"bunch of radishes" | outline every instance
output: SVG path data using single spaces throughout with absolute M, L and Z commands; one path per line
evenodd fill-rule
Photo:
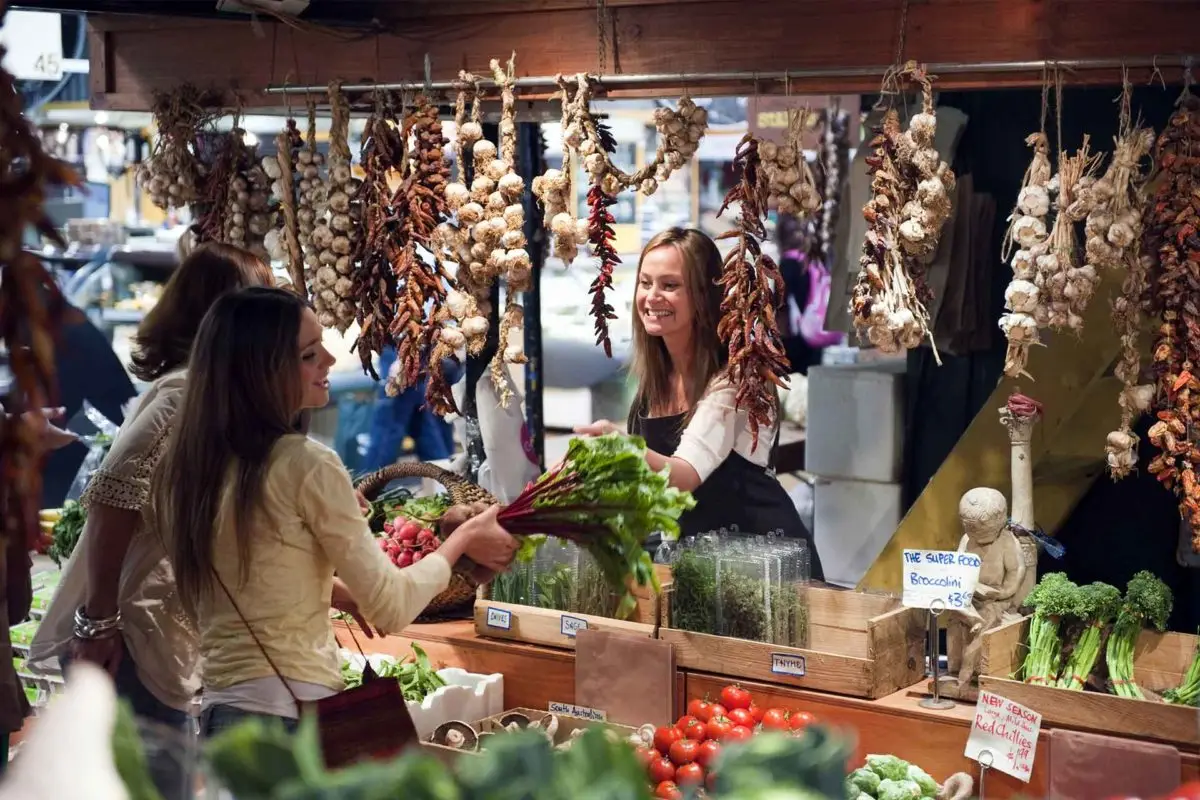
M 673 725 L 656 728 L 651 737 L 647 729 L 638 749 L 639 759 L 645 764 L 655 797 L 673 800 L 683 797 L 682 787 L 704 786 L 711 790 L 714 777 L 712 767 L 724 743 L 734 741 L 743 741 L 764 730 L 790 732 L 798 735 L 817 719 L 808 712 L 760 707 L 746 689 L 736 684 L 723 687 L 718 703 L 694 698 L 689 702 L 686 713 Z
M 424 527 L 420 522 L 402 516 L 398 516 L 383 525 L 384 532 L 382 537 L 378 540 L 381 548 L 397 567 L 403 568 L 419 562 L 426 556 L 438 549 L 440 541 L 432 530 Z

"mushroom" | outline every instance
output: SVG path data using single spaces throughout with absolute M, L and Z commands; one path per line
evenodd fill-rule
M 461 721 L 449 721 L 437 727 L 433 734 L 432 739 L 434 743 L 465 751 L 475 751 L 479 748 L 480 736 L 470 725 Z
M 511 712 L 502 716 L 499 721 L 501 728 L 512 729 L 514 725 L 518 730 L 531 726 L 531 721 L 529 717 L 519 712 Z

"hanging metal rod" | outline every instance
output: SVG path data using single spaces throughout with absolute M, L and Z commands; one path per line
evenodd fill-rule
M 740 71 L 696 73 L 652 73 L 593 76 L 593 80 L 602 88 L 634 87 L 657 84 L 684 83 L 701 85 L 743 82 L 781 82 L 828 78 L 882 77 L 890 67 L 828 68 L 762 72 Z M 1095 59 L 983 62 L 974 63 L 966 62 L 933 63 L 925 65 L 930 74 L 1028 72 L 1055 68 L 1070 71 L 1133 68 L 1169 67 L 1175 64 L 1183 66 L 1199 57 L 1178 55 L 1130 59 Z M 353 92 L 378 90 L 391 91 L 417 90 L 436 91 L 456 90 L 458 81 L 438 81 L 426 82 L 418 80 L 410 82 L 344 84 L 342 90 Z M 514 82 L 516 89 L 551 88 L 557 86 L 558 76 L 517 77 Z M 265 94 L 325 93 L 328 86 L 285 86 L 267 86 Z M 493 88 L 497 85 L 494 81 L 481 79 L 480 87 Z M 569 83 L 575 80 L 574 75 L 562 75 Z

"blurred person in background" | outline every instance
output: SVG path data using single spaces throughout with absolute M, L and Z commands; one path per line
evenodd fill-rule
M 362 467 L 367 472 L 373 472 L 395 463 L 400 456 L 405 438 L 412 437 L 417 457 L 421 462 L 449 459 L 455 452 L 453 426 L 425 405 L 426 378 L 421 378 L 417 383 L 393 397 L 386 393 L 386 384 L 397 368 L 397 355 L 394 347 L 388 345 L 380 355 L 379 374 L 384 377 L 378 389 L 369 430 L 369 443 Z M 453 359 L 446 359 L 444 365 L 446 379 L 449 385 L 455 385 L 465 374 L 465 368 Z

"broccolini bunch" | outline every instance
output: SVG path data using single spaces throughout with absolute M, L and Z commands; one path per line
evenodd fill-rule
M 1105 629 L 1117 615 L 1122 603 L 1120 590 L 1106 583 L 1097 582 L 1078 588 L 1076 612 L 1084 626 L 1079 634 L 1069 657 L 1058 678 L 1058 687 L 1081 692 L 1101 653 L 1101 645 Z
M 1148 571 L 1140 571 L 1134 575 L 1127 586 L 1126 594 L 1107 644 L 1106 659 L 1110 681 L 1115 695 L 1129 698 L 1144 699 L 1144 694 L 1134 680 L 1134 654 L 1137 641 L 1143 627 L 1151 627 L 1161 632 L 1165 630 L 1172 609 L 1173 601 L 1171 590 L 1162 581 Z
M 1028 641 L 1029 650 L 1022 666 L 1022 674 L 1025 682 L 1042 685 L 1056 685 L 1061 663 L 1062 643 L 1060 637 L 1060 626 L 1064 617 L 1079 616 L 1080 600 L 1080 591 L 1078 586 L 1067 578 L 1064 573 L 1046 573 L 1026 599 L 1025 604 L 1033 608 Z

